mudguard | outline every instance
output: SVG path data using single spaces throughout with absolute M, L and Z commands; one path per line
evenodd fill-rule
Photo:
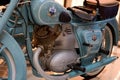
M 0 41 L 3 45 L 4 44 L 5 47 L 7 47 L 9 51 L 10 51 L 14 61 L 16 70 L 16 79 L 14 80 L 26 80 L 26 69 L 27 71 L 26 67 L 26 63 L 24 55 L 22 51 L 17 43 L 14 38 L 5 31 L 3 31 L 0 35 Z M 7 79 L 10 80 L 12 79 Z

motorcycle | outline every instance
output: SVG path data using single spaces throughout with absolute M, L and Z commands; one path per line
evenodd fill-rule
M 2 2 L 0 0 L 0 5 L 5 5 L 0 11 L 0 54 L 1 66 L 4 64 L 8 71 L 7 77 L 1 77 L 1 79 L 6 78 L 9 80 L 26 80 L 27 64 L 28 60 L 32 70 L 33 74 L 38 77 L 44 78 L 48 80 L 67 80 L 74 77 L 78 76 L 82 76 L 86 78 L 92 78 L 96 76 L 101 73 L 104 68 L 107 64 L 111 63 L 117 59 L 117 56 L 112 56 L 111 53 L 113 45 L 117 45 L 118 39 L 118 25 L 115 17 L 117 13 L 119 4 L 117 1 L 111 3 L 105 4 L 101 4 L 98 0 L 94 3 L 86 0 L 84 0 L 84 6 L 77 6 L 65 8 L 53 0 L 7 0 Z

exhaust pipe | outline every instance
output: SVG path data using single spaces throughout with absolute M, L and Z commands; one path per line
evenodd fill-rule
M 89 72 L 99 68 L 102 67 L 103 67 L 117 59 L 119 57 L 113 56 L 111 57 L 109 57 L 105 58 L 98 62 L 88 65 L 83 68 L 85 68 L 85 72 L 79 71 L 73 71 L 70 73 L 69 74 L 69 75 L 71 78 L 79 75 L 82 75 Z
M 114 56 L 112 57 L 108 57 L 104 59 L 103 59 L 100 61 L 88 66 L 86 66 L 86 72 L 88 72 L 97 68 L 99 68 L 105 66 L 110 63 L 117 59 L 119 57 Z

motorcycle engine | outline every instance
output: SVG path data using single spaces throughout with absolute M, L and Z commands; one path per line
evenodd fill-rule
M 42 52 L 41 52 L 39 57 L 40 61 L 41 64 L 40 64 L 43 69 L 49 71 L 60 72 L 60 73 L 68 70 L 70 69 L 66 66 L 73 63 L 76 63 L 78 58 L 78 55 L 74 49 L 75 42 L 74 38 L 75 40 L 73 33 L 72 35 L 72 30 L 69 25 L 67 25 L 61 26 L 57 24 L 57 25 L 53 26 L 55 27 L 53 28 L 46 25 L 42 26 L 36 26 L 34 30 L 33 36 L 33 40 L 32 43 L 34 47 L 40 47 L 38 46 L 42 47 Z

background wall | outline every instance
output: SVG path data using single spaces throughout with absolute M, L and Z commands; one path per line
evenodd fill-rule
M 71 6 L 78 6 L 79 5 L 80 6 L 81 5 L 82 7 L 83 3 L 84 0 L 72 0 L 72 2 Z
M 82 5 L 84 0 L 72 0 L 71 6 L 73 6 Z M 56 1 L 62 5 L 64 5 L 64 0 L 54 0 Z M 69 2 L 70 0 L 67 1 Z

